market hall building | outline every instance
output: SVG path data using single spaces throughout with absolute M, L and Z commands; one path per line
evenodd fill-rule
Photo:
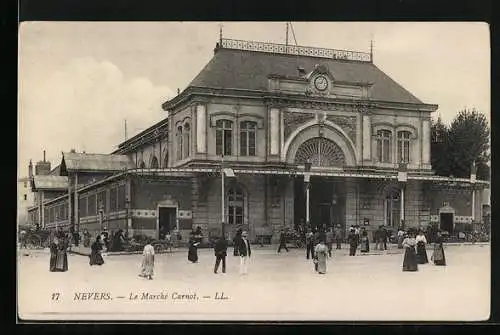
M 103 230 L 125 229 L 129 235 L 144 234 L 157 237 L 160 230 L 179 231 L 185 236 L 195 227 L 201 226 L 205 236 L 221 233 L 223 209 L 225 232 L 230 239 L 239 226 L 248 231 L 252 239 L 258 235 L 271 234 L 276 238 L 281 227 L 296 227 L 301 224 L 349 227 L 356 224 L 363 225 L 371 232 L 381 226 L 425 227 L 431 222 L 440 222 L 441 227 L 451 232 L 460 223 L 481 222 L 482 211 L 481 190 L 489 184 L 472 178 L 462 179 L 435 176 L 430 164 L 431 115 L 439 106 L 421 101 L 388 76 L 374 64 L 372 52 L 367 53 L 225 39 L 220 39 L 215 48 L 213 57 L 192 81 L 184 91 L 162 105 L 168 117 L 122 143 L 110 154 L 63 153 L 60 165 L 46 174 L 55 176 L 53 184 L 43 180 L 51 178 L 30 174 L 34 192 L 50 192 L 52 187 L 67 186 L 62 192 L 30 209 L 31 222 L 50 229 L 74 227 L 78 231 L 88 230 L 94 234 Z M 224 198 L 222 198 L 222 169 L 231 170 L 224 178 Z

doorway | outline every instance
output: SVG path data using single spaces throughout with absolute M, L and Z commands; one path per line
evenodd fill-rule
M 327 228 L 338 225 L 345 226 L 345 189 L 342 181 L 329 179 L 322 177 L 311 177 L 310 200 L 310 220 L 311 228 L 316 228 L 320 226 Z M 305 204 L 306 200 L 304 181 L 300 178 L 295 179 L 295 186 L 294 217 L 295 223 L 305 222 L 306 214 L 306 208 Z
M 171 233 L 176 227 L 176 207 L 159 207 L 159 222 L 158 231 L 159 239 L 164 239 L 166 235 Z
M 440 229 L 444 231 L 447 231 L 451 236 L 453 233 L 453 213 L 441 213 L 440 216 Z

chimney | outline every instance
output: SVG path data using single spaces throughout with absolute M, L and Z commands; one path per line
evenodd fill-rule
M 71 153 L 76 153 L 76 150 L 75 149 L 71 149 L 70 152 Z
M 39 161 L 35 166 L 35 175 L 47 175 L 50 173 L 51 169 L 51 163 L 48 161 L 46 161 L 46 152 L 44 149 L 43 154 L 43 161 Z

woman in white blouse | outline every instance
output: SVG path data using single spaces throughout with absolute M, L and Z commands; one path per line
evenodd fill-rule
M 152 279 L 154 268 L 154 257 L 155 253 L 154 251 L 154 247 L 148 242 L 145 246 L 143 250 L 143 258 L 141 266 L 141 272 L 139 276 L 147 278 L 150 280 Z
M 417 251 L 417 263 L 420 264 L 424 264 L 428 263 L 428 259 L 426 249 L 427 240 L 422 230 L 420 230 L 417 235 L 416 238 L 417 248 L 416 253 Z
M 415 248 L 416 244 L 416 240 L 413 232 L 409 232 L 407 237 L 405 237 L 402 243 L 402 245 L 405 250 L 403 264 L 403 271 L 418 271 L 418 267 L 417 262 Z

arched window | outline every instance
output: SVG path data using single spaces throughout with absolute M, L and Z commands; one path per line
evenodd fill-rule
M 232 128 L 233 122 L 229 120 L 216 120 L 216 155 L 232 155 Z
M 177 147 L 176 150 L 177 160 L 181 160 L 182 158 L 182 147 L 183 149 L 182 142 L 183 138 L 182 137 L 182 126 L 178 126 L 180 127 L 177 127 L 176 140 Z
M 387 163 L 391 162 L 392 138 L 392 132 L 389 130 L 379 130 L 377 133 L 377 153 L 379 162 Z
M 240 225 L 244 223 L 244 194 L 241 188 L 237 187 L 231 187 L 228 192 L 228 224 Z
M 142 169 L 145 169 L 146 167 L 146 165 L 144 161 L 141 161 L 140 166 L 138 166 Z
M 408 131 L 399 131 L 397 134 L 397 144 L 398 152 L 397 150 L 398 156 L 398 163 L 409 163 L 410 159 L 410 139 L 411 133 Z
M 151 161 L 151 168 L 154 169 L 158 169 L 159 167 L 158 158 L 157 160 L 156 156 L 154 156 Z
M 182 143 L 183 147 L 183 158 L 185 158 L 189 157 L 190 153 L 190 125 L 191 124 L 187 123 L 184 125 L 183 134 L 183 139 Z
M 246 121 L 240 122 L 240 156 L 256 156 L 256 130 L 257 126 L 256 122 Z

